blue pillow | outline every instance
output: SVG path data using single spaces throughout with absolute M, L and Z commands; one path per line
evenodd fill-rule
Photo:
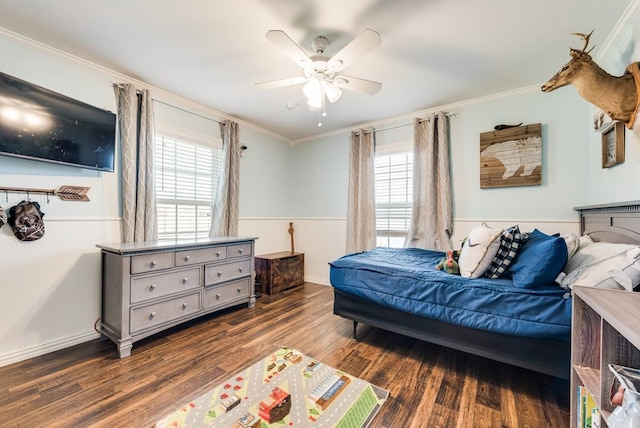
M 508 269 L 510 273 L 514 286 L 522 288 L 534 288 L 547 285 L 554 284 L 555 280 L 564 267 L 568 260 L 568 253 L 565 241 L 562 237 L 556 236 L 549 236 L 536 229 L 528 235 L 529 236 L 520 249 L 514 261 Z

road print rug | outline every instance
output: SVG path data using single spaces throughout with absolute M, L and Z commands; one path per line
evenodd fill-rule
M 368 426 L 388 397 L 388 392 L 365 381 L 308 357 L 294 349 L 283 347 L 257 363 L 243 370 L 216 387 L 190 402 L 155 424 L 155 427 L 218 427 L 241 428 L 331 427 L 358 428 Z

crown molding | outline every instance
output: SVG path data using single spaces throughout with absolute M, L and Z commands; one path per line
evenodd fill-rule
M 258 131 L 291 144 L 292 140 L 269 130 L 260 127 L 254 124 L 242 120 L 177 94 L 149 84 L 145 82 L 61 50 L 29 38 L 4 28 L 0 27 L 0 36 L 1 36 L 14 42 L 45 53 L 59 57 L 82 66 L 90 68 L 109 76 L 113 83 L 127 83 L 132 84 L 141 89 L 149 90 L 152 97 L 158 101 L 204 117 L 218 122 L 226 120 L 232 120 L 245 127 L 251 128 Z

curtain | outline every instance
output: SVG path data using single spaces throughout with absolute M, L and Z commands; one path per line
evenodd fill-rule
M 123 236 L 124 242 L 157 241 L 157 227 L 155 191 L 154 161 L 153 157 L 154 131 L 153 109 L 148 90 L 137 90 L 131 84 L 113 85 L 116 96 L 117 112 L 122 158 L 123 229 Z
M 365 251 L 376 247 L 375 198 L 374 187 L 374 139 L 372 130 L 360 130 L 351 133 L 348 193 L 347 228 L 346 253 Z
M 238 232 L 239 177 L 241 146 L 239 141 L 238 128 L 238 123 L 229 120 L 220 123 L 223 146 L 221 176 L 219 180 L 214 203 L 210 232 L 210 237 L 221 236 L 237 236 Z
M 453 229 L 450 175 L 448 126 L 446 113 L 441 112 L 430 115 L 426 120 L 414 120 L 413 180 L 413 200 L 411 222 L 404 246 L 444 251 L 452 248 L 450 239 Z

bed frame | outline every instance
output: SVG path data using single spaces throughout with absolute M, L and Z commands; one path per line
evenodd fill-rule
M 383 306 L 367 301 L 334 288 L 334 314 L 353 321 L 353 338 L 356 339 L 357 325 L 361 323 L 458 350 L 565 379 L 569 379 L 570 369 L 570 343 L 541 339 L 529 338 L 496 333 L 449 324 L 441 321 L 418 316 Z M 589 234 L 594 241 L 640 244 L 640 200 L 624 203 L 587 206 L 573 208 L 579 213 L 581 234 Z

